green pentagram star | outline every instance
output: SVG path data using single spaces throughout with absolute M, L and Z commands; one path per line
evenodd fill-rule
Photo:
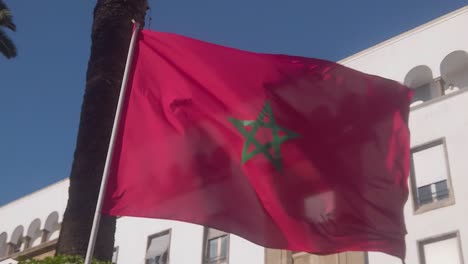
M 229 118 L 230 121 L 245 138 L 242 154 L 242 165 L 254 157 L 258 154 L 263 154 L 274 166 L 277 170 L 281 172 L 283 167 L 280 147 L 285 141 L 299 137 L 299 135 L 292 131 L 279 126 L 276 122 L 271 109 L 270 103 L 267 101 L 263 107 L 256 120 L 238 120 L 233 118 Z M 273 140 L 264 144 L 259 143 L 255 137 L 255 135 L 260 127 L 271 129 Z M 252 143 L 256 147 L 249 153 L 248 149 Z M 245 127 L 251 127 L 250 133 Z M 283 132 L 284 135 L 280 136 L 278 132 Z M 273 149 L 273 154 L 268 150 Z M 267 121 L 265 121 L 265 117 L 269 117 Z

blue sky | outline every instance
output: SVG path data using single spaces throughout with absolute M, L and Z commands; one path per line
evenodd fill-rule
M 0 205 L 4 204 L 69 176 L 76 139 L 80 110 L 85 83 L 85 74 L 89 55 L 92 12 L 96 1 L 71 1 L 55 0 L 41 1 L 19 0 L 5 0 L 13 13 L 19 32 L 10 34 L 17 44 L 19 56 L 13 60 L 0 59 Z M 149 0 L 151 7 L 148 17 L 152 17 L 150 29 L 173 32 L 220 44 L 257 52 L 278 53 L 315 57 L 336 61 L 362 50 L 468 4 L 468 0 L 400 0 L 386 1 L 364 0 L 349 1 L 275 0 L 241 0 L 231 1 L 209 0 L 198 1 L 188 0 Z

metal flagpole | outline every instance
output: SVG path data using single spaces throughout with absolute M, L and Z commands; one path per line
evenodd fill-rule
M 115 142 L 115 138 L 118 130 L 118 126 L 120 119 L 122 107 L 126 91 L 128 79 L 129 74 L 135 45 L 140 25 L 136 21 L 132 20 L 135 25 L 134 30 L 132 34 L 128 53 L 121 87 L 116 111 L 110 139 L 103 173 L 96 207 L 90 236 L 85 260 L 84 264 L 91 264 L 92 257 L 94 252 L 95 244 L 98 232 L 101 215 L 101 211 L 105 193 L 110 168 L 110 164 L 112 159 Z

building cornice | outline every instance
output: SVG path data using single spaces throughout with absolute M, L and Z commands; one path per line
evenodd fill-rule
M 363 50 L 337 62 L 344 65 L 345 65 L 355 60 L 375 52 L 381 49 L 398 42 L 410 37 L 416 34 L 424 31 L 447 21 L 455 18 L 468 12 L 468 5 L 463 7 L 445 15 L 428 22 L 410 30 L 380 43 L 369 48 Z
M 12 205 L 20 202 L 26 199 L 31 196 L 36 195 L 36 194 L 46 190 L 54 187 L 69 180 L 68 176 L 67 178 L 65 178 L 56 182 L 46 186 L 35 191 L 26 195 L 14 200 L 3 205 L 0 205 L 0 211 L 3 209 Z
M 55 240 L 48 241 L 40 244 L 40 245 L 26 249 L 20 252 L 9 255 L 2 259 L 0 257 L 0 261 L 2 261 L 6 259 L 10 259 L 19 260 L 30 259 L 42 254 L 55 250 L 55 247 L 58 241 L 58 239 L 53 239 Z

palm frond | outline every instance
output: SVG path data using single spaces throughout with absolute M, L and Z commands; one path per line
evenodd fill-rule
M 0 53 L 4 55 L 5 57 L 9 59 L 13 58 L 17 56 L 17 52 L 16 47 L 12 40 L 8 37 L 4 31 L 0 29 Z
M 16 26 L 13 22 L 13 17 L 11 12 L 5 4 L 0 0 L 0 26 L 4 26 L 12 30 L 12 31 L 16 31 Z
M 3 9 L 8 9 L 7 5 L 5 4 L 3 0 L 0 0 L 0 10 Z

